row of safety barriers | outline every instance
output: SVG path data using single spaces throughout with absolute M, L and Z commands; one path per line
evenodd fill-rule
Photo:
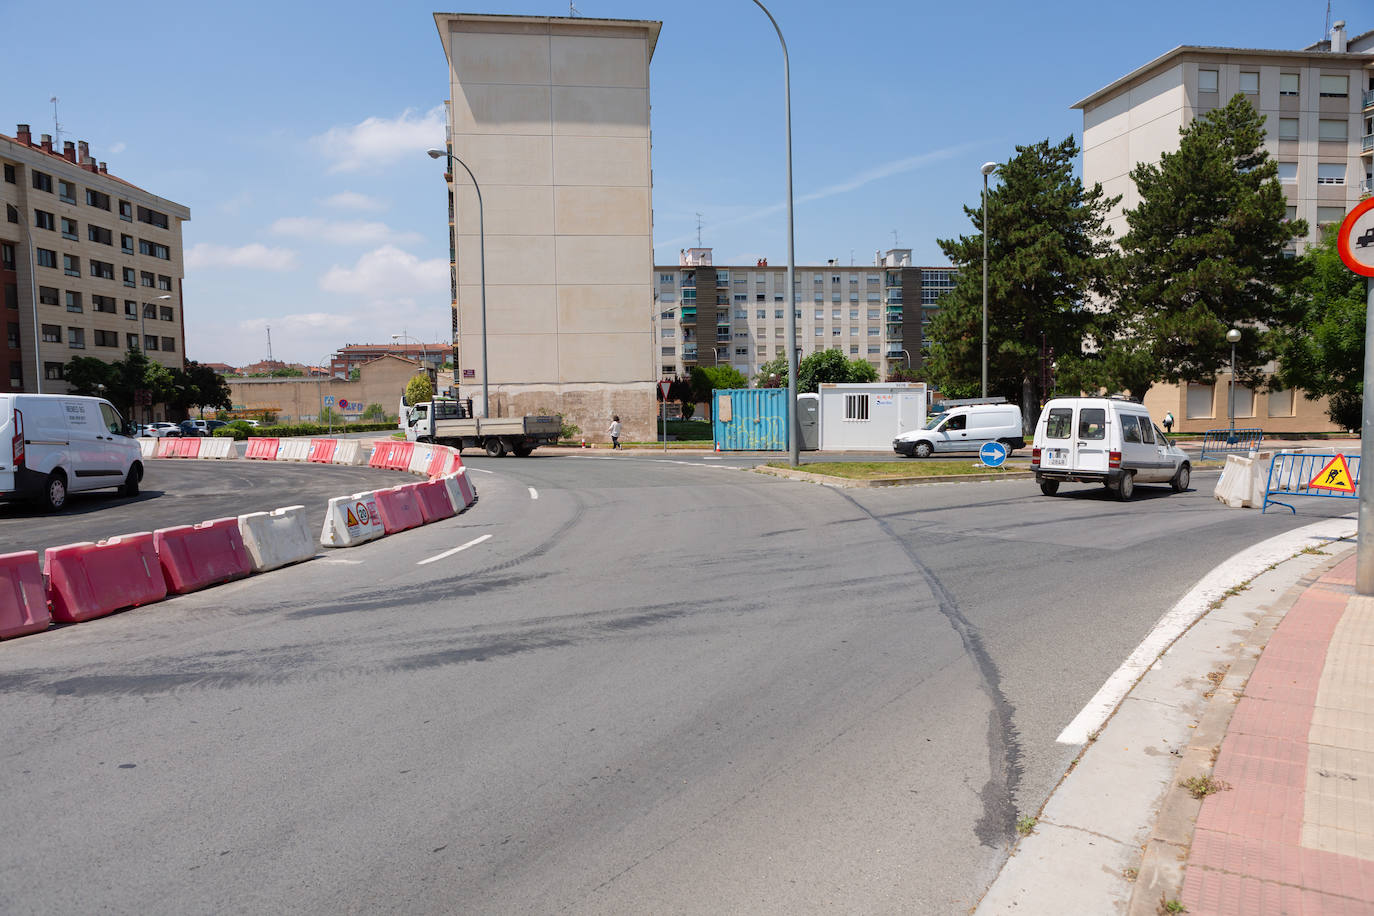
M 245 457 L 252 460 L 261 460 L 316 463 L 355 466 L 366 464 L 366 457 L 361 441 L 352 439 L 251 437 L 247 441 Z
M 1231 429 L 1212 429 L 1204 431 L 1199 460 L 1204 460 L 1211 456 L 1226 454 L 1248 454 L 1259 450 L 1263 436 L 1263 430 L 1259 428 L 1249 428 Z
M 1357 499 L 1360 457 L 1322 450 L 1257 451 L 1247 456 L 1230 455 L 1214 490 L 1213 496 L 1231 508 L 1261 508 L 1263 513 L 1270 505 L 1281 505 L 1296 513 L 1296 508 L 1285 500 L 1300 497 Z
M 45 549 L 41 563 L 35 550 L 0 555 L 0 639 L 47 630 L 51 622 L 75 623 L 102 617 L 119 610 L 160 602 L 169 595 L 183 594 L 309 559 L 316 552 L 302 505 L 120 536 L 96 542 L 82 542 Z
M 320 537 L 320 545 L 327 547 L 349 547 L 412 528 L 450 518 L 464 511 L 476 502 L 477 495 L 465 468 L 459 468 L 456 472 L 422 482 L 337 497 L 330 500 Z
M 138 439 L 142 456 L 146 458 L 180 458 L 231 459 L 236 457 L 233 438 L 214 438 L 189 437 L 177 438 L 153 438 L 145 437 Z

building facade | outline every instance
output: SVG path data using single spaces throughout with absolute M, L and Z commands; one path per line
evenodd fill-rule
M 435 13 L 435 20 L 449 66 L 449 150 L 458 161 L 449 175 L 454 361 L 461 397 L 473 397 L 480 414 L 483 373 L 489 382 L 492 416 L 558 411 L 588 431 L 601 429 L 618 413 L 628 438 L 650 437 L 656 410 L 653 327 L 649 67 L 661 23 L 644 21 Z M 480 186 L 480 201 L 467 169 Z
M 1352 206 L 1374 189 L 1374 30 L 1348 39 L 1344 22 L 1337 22 L 1327 40 L 1294 51 L 1195 46 L 1178 46 L 1073 105 L 1083 112 L 1083 183 L 1100 183 L 1107 194 L 1123 197 L 1107 224 L 1118 239 L 1127 231 L 1124 212 L 1139 205 L 1140 197 L 1129 173 L 1138 163 L 1155 163 L 1178 146 L 1180 128 L 1241 94 L 1266 118 L 1265 147 L 1278 165 L 1278 179 L 1287 196 L 1287 218 L 1307 221 L 1309 234 L 1293 241 L 1289 254 L 1296 256 L 1326 228 L 1341 221 Z M 1221 373 L 1213 384 L 1155 384 L 1144 399 L 1156 417 L 1169 409 L 1179 421 L 1178 430 L 1192 432 L 1226 424 L 1233 415 L 1238 425 L 1257 426 L 1269 432 L 1325 431 L 1333 428 L 1325 414 L 1325 400 L 1310 401 L 1294 390 L 1255 391 L 1236 385 L 1232 411 L 1229 373 Z
M 0 223 L 0 285 L 7 333 L 0 360 L 0 390 L 63 394 L 68 388 L 62 378 L 63 365 L 77 355 L 114 362 L 133 346 L 143 350 L 150 359 L 172 369 L 184 366 L 182 223 L 190 219 L 189 208 L 155 195 L 108 173 L 106 163 L 91 158 L 87 142 L 65 142 L 60 153 L 46 133 L 35 142 L 28 125 L 20 124 L 15 137 L 0 135 L 0 201 L 6 216 Z
M 328 368 L 330 375 L 347 379 L 352 371 L 367 363 L 386 355 L 393 355 L 414 361 L 427 367 L 432 373 L 448 361 L 451 352 L 450 345 L 444 343 L 422 344 L 394 343 L 388 344 L 348 344 L 342 347 L 331 356 Z
M 912 266 L 910 248 L 877 252 L 872 266 L 839 266 L 836 260 L 822 266 L 796 266 L 793 301 L 798 359 L 822 350 L 837 349 L 848 358 L 869 361 L 884 381 L 895 368 L 921 370 L 926 342 L 924 331 L 938 307 L 939 298 L 954 287 L 955 270 L 949 267 Z M 751 266 L 715 266 L 710 248 L 684 249 L 677 265 L 654 267 L 655 300 L 658 306 L 658 370 L 663 377 L 684 376 L 697 366 L 729 365 L 752 380 L 763 364 L 786 354 L 786 267 L 760 262 Z
M 328 403 L 337 422 L 360 422 L 368 406 L 380 403 L 388 417 L 398 413 L 402 393 L 408 381 L 424 369 L 418 362 L 393 355 L 386 355 L 359 366 L 358 380 L 331 376 L 299 377 L 228 378 L 233 408 L 237 415 L 248 417 L 269 415 L 286 424 L 317 421 Z

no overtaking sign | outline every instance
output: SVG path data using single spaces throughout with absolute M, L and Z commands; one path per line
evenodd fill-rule
M 1345 218 L 1340 227 L 1338 238 L 1338 251 L 1343 261 L 1350 270 L 1365 277 L 1374 277 L 1374 197 L 1361 201 Z

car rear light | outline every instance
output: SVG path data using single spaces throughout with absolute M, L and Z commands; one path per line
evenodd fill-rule
M 14 434 L 12 440 L 12 454 L 13 464 L 18 468 L 23 466 L 25 454 L 25 442 L 23 428 L 22 412 L 16 408 L 14 415 Z
M 1039 465 L 1041 460 L 1041 448 L 1032 448 L 1031 464 L 1034 466 Z
M 1109 468 L 1116 469 L 1120 468 L 1121 464 L 1122 454 L 1120 451 L 1109 451 Z

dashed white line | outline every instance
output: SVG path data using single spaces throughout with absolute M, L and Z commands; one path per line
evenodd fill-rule
M 491 538 L 492 534 L 486 534 L 472 540 L 459 546 L 420 561 L 415 565 L 424 565 L 444 559 L 457 553 L 481 543 Z
M 494 472 L 490 470 L 469 466 L 464 465 L 468 470 L 481 473 L 493 474 Z
M 527 487 L 531 499 L 536 500 L 540 497 L 536 489 L 532 487 Z

